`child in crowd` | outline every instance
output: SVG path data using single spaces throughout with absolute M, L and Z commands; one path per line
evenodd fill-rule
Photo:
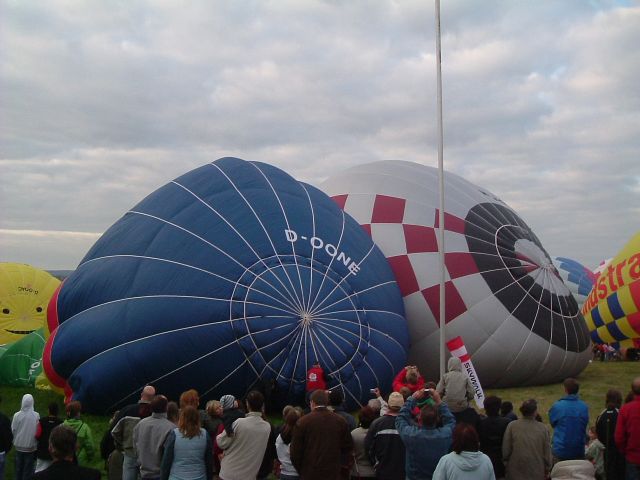
M 235 421 L 236 420 L 244 417 L 244 412 L 239 409 L 237 401 L 233 395 L 225 395 L 221 397 L 220 401 L 223 411 L 222 418 L 222 422 L 224 426 L 224 430 L 226 431 L 228 436 L 233 435 L 233 430 L 232 426 Z
M 597 437 L 596 426 L 591 426 L 588 431 L 589 441 L 586 447 L 585 454 L 586 459 L 590 460 L 595 467 L 596 477 L 599 480 L 605 479 L 604 456 L 605 447 Z

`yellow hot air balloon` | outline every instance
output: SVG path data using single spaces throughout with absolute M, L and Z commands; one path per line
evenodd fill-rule
M 1 262 L 0 267 L 0 345 L 8 344 L 21 339 L 26 335 L 43 327 L 47 330 L 46 319 L 47 306 L 60 281 L 47 272 L 25 264 Z
M 637 232 L 616 256 L 603 268 L 582 308 L 582 312 L 587 323 L 593 341 L 597 343 L 620 343 L 620 346 L 632 346 L 634 339 L 640 339 L 640 232 Z

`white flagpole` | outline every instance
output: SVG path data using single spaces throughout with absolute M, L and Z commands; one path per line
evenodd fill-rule
M 438 157 L 439 199 L 439 227 L 438 231 L 439 237 L 439 248 L 441 267 L 440 275 L 439 298 L 439 329 L 440 375 L 441 379 L 445 372 L 445 260 L 445 251 L 444 234 L 445 230 L 444 219 L 444 179 L 443 156 L 443 122 L 442 89 L 441 52 L 440 0 L 435 0 L 436 54 L 437 76 L 437 93 Z

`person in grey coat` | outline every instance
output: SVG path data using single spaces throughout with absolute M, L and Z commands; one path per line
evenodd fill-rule
M 502 450 L 506 471 L 506 480 L 538 479 L 547 478 L 552 466 L 551 441 L 549 429 L 543 423 L 536 420 L 537 410 L 537 402 L 533 399 L 524 401 L 520 409 L 523 418 L 511 421 L 508 425 L 504 435 Z

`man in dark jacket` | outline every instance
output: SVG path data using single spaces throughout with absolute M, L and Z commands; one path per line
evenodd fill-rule
M 375 470 L 377 480 L 405 480 L 405 448 L 395 425 L 397 417 L 404 403 L 404 397 L 398 392 L 392 392 L 389 396 L 387 404 L 389 409 L 385 415 L 374 420 L 368 430 L 365 439 L 365 449 Z
M 584 459 L 586 432 L 589 420 L 588 405 L 578 398 L 579 384 L 574 378 L 567 378 L 563 383 L 566 395 L 554 403 L 549 412 L 550 423 L 554 430 L 552 446 L 552 452 L 556 461 Z
M 11 423 L 8 417 L 2 413 L 0 413 L 0 480 L 4 480 L 4 469 L 6 461 L 6 458 L 11 448 L 12 448 L 13 436 L 11 429 Z
M 327 409 L 328 399 L 327 391 L 317 390 L 312 393 L 310 398 L 311 412 L 300 419 L 297 423 L 290 446 L 290 454 L 293 465 L 304 480 L 321 480 L 341 478 L 343 469 L 348 471 L 349 465 L 344 465 L 344 460 L 351 457 L 353 442 L 347 422 L 340 416 Z
M 354 417 L 349 413 L 345 411 L 343 405 L 344 401 L 344 397 L 342 392 L 338 389 L 333 389 L 329 394 L 329 399 L 330 409 L 332 409 L 334 413 L 338 414 L 346 420 L 350 431 L 354 430 L 357 426 L 357 423 Z
M 493 465 L 496 478 L 501 478 L 505 476 L 505 468 L 502 459 L 502 445 L 505 432 L 510 420 L 499 415 L 501 406 L 501 399 L 496 396 L 487 396 L 484 402 L 484 408 L 487 416 L 479 421 L 479 428 L 478 432 L 480 444 L 480 450 L 490 458 Z
M 50 443 L 49 448 L 54 462 L 46 469 L 35 474 L 34 480 L 100 480 L 100 472 L 96 469 L 79 466 L 73 463 L 75 453 L 77 445 L 77 435 L 73 429 L 64 425 L 59 425 L 52 430 L 50 437 Z

